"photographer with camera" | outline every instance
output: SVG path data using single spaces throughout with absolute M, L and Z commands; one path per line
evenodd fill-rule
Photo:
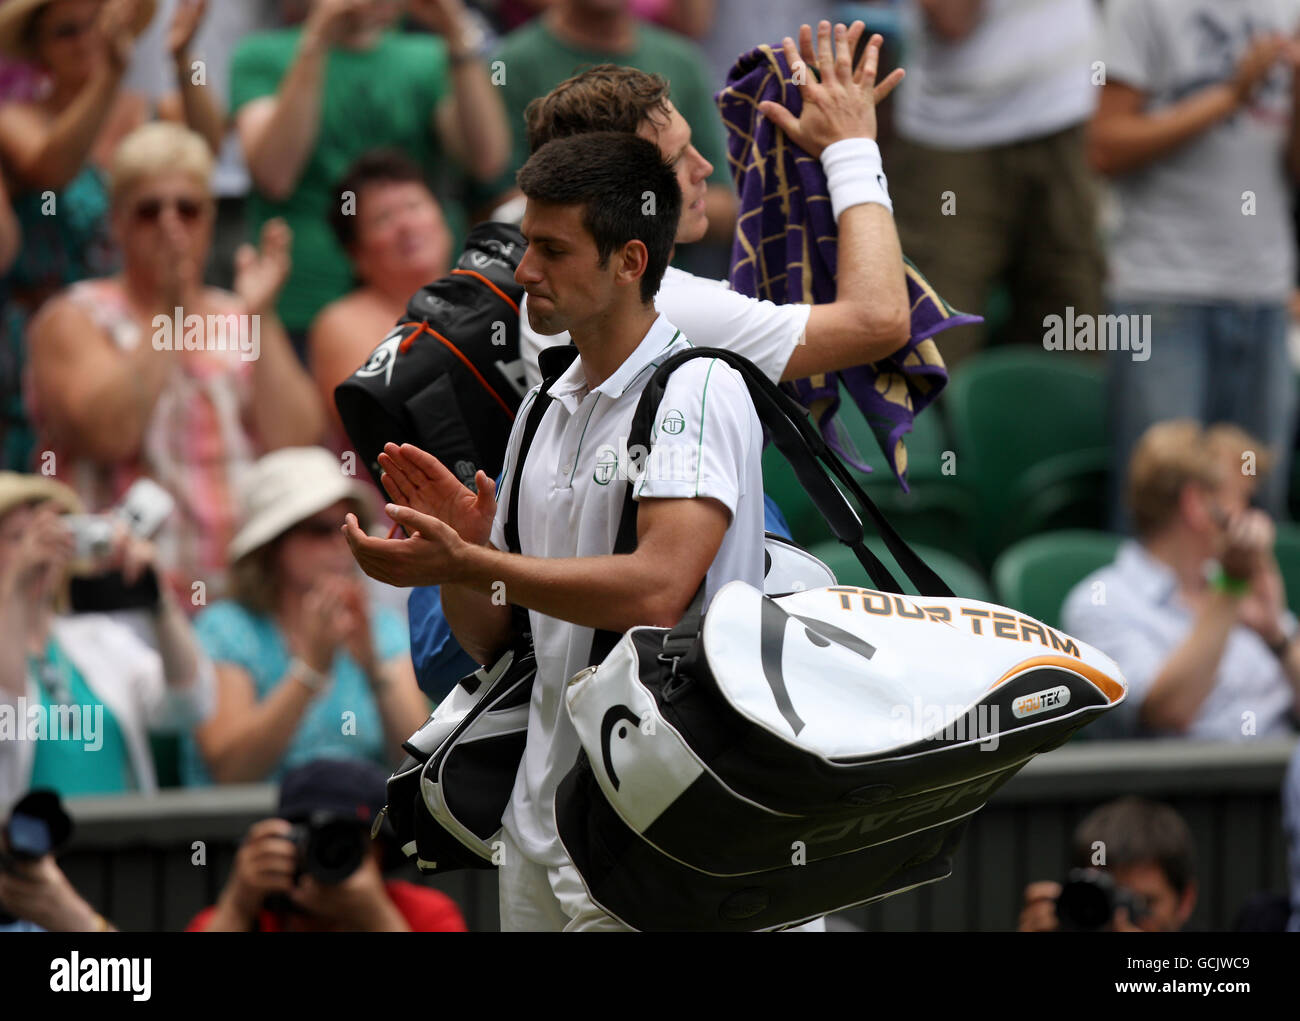
M 1179 814 L 1169 806 L 1130 796 L 1104 804 L 1088 815 L 1074 831 L 1071 872 L 1066 882 L 1040 881 L 1027 884 L 1017 930 L 1024 932 L 1073 931 L 1133 931 L 1164 932 L 1179 931 L 1185 926 L 1196 905 L 1195 852 L 1189 828 Z
M 70 573 L 86 574 L 83 585 L 110 582 L 135 592 L 153 575 L 154 548 L 121 526 L 109 526 L 100 546 L 88 549 L 76 536 L 65 515 L 81 512 L 80 500 L 70 488 L 44 477 L 0 471 L 0 812 L 22 792 L 33 787 L 50 788 L 67 797 L 155 790 L 157 785 L 148 732 L 183 730 L 201 721 L 210 706 L 214 682 L 212 665 L 202 653 L 185 616 L 165 587 L 153 582 L 154 599 L 147 609 L 155 632 L 156 652 L 123 623 L 104 613 L 67 611 Z
M 466 931 L 466 924 L 455 902 L 439 891 L 383 877 L 385 861 L 402 861 L 383 827 L 373 842 L 370 835 L 372 821 L 385 804 L 387 772 L 365 761 L 319 759 L 287 772 L 280 787 L 277 817 L 259 821 L 250 830 L 236 856 L 232 872 L 216 904 L 197 914 L 186 931 L 363 931 Z
M 11 816 L 0 829 L 0 932 L 31 931 L 83 932 L 116 931 L 115 927 L 89 905 L 76 890 L 56 862 L 55 855 L 68 841 L 72 832 L 72 822 L 54 791 L 34 790 L 15 805 Z

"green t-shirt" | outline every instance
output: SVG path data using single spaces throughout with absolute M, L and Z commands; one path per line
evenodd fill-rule
M 42 670 L 51 679 L 50 684 L 63 687 L 62 691 L 54 690 L 45 682 L 38 683 L 44 732 L 36 744 L 30 788 L 51 788 L 65 798 L 92 795 L 120 794 L 136 789 L 125 737 L 119 721 L 94 694 L 77 668 L 51 636 L 47 645 Z M 29 715 L 35 707 L 28 706 Z
M 680 36 L 647 24 L 637 24 L 637 45 L 628 53 L 613 53 L 580 49 L 558 39 L 539 17 L 505 36 L 493 60 L 503 62 L 499 69 L 504 72 L 503 97 L 512 135 L 512 150 L 509 171 L 482 192 L 484 198 L 501 195 L 514 187 L 515 175 L 529 155 L 523 110 L 533 98 L 543 96 L 557 85 L 587 67 L 605 62 L 660 74 L 670 82 L 672 102 L 692 128 L 692 143 L 715 168 L 709 183 L 730 187 L 731 180 L 727 168 L 720 115 L 713 101 L 704 54 Z
M 278 311 L 288 329 L 304 330 L 321 307 L 353 289 L 353 277 L 349 263 L 330 226 L 330 213 L 341 201 L 335 186 L 353 162 L 364 153 L 378 147 L 398 148 L 424 170 L 435 190 L 447 163 L 433 126 L 435 106 L 452 91 L 444 42 L 435 36 L 387 32 L 374 48 L 363 52 L 334 47 L 326 58 L 317 142 L 293 194 L 286 201 L 272 201 L 254 190 L 249 200 L 249 226 L 253 237 L 267 219 L 282 216 L 293 230 L 293 269 L 280 297 Z M 232 112 L 253 100 L 276 93 L 298 50 L 301 28 L 252 34 L 241 42 L 232 57 Z M 463 237 L 464 225 L 454 204 L 444 210 L 456 239 Z

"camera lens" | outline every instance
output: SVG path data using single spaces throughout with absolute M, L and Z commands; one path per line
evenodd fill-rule
M 322 883 L 337 884 L 347 879 L 362 865 L 366 851 L 367 827 L 351 820 L 336 820 L 313 826 L 308 840 L 303 863 L 305 871 Z
M 1073 873 L 1064 885 L 1056 904 L 1057 916 L 1062 929 L 1068 931 L 1101 931 L 1110 921 L 1114 908 L 1111 884 L 1102 876 L 1090 874 L 1090 870 Z

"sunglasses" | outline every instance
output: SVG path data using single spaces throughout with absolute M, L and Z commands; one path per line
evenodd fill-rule
M 137 223 L 146 224 L 158 223 L 165 207 L 174 208 L 179 218 L 186 223 L 195 223 L 204 212 L 204 204 L 193 199 L 185 198 L 170 200 L 147 198 L 137 203 L 132 210 L 132 216 Z

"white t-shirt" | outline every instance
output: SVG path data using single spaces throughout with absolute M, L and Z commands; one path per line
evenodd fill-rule
M 1295 240 L 1291 210 L 1293 186 L 1285 170 L 1285 154 L 1292 118 L 1292 73 L 1281 60 L 1265 76 L 1248 104 L 1158 159 L 1111 182 L 1119 217 L 1108 248 L 1109 294 L 1114 300 L 1165 300 L 1281 303 L 1288 298 L 1295 281 Z M 1156 114 L 1217 82 L 1229 81 L 1254 38 L 1267 31 L 1292 36 L 1300 23 L 1300 2 L 1287 0 L 1110 0 L 1105 11 L 1107 80 L 1126 84 L 1146 95 L 1143 113 Z
M 1092 82 L 1094 62 L 1098 60 L 1096 0 L 986 0 L 975 28 L 966 38 L 950 43 L 930 31 L 916 2 L 902 5 L 907 75 L 897 93 L 896 127 L 901 137 L 933 148 L 960 150 L 1002 145 L 1049 135 L 1086 120 L 1095 108 L 1099 88 Z
M 529 556 L 570 558 L 609 555 L 613 551 L 623 506 L 629 458 L 627 449 L 632 416 L 654 368 L 672 354 L 693 345 L 661 314 L 631 356 L 601 385 L 588 391 L 580 357 L 552 387 L 553 402 L 543 417 L 525 461 L 519 493 L 520 552 Z M 700 358 L 684 365 L 670 376 L 653 428 L 648 458 L 631 457 L 646 469 L 636 483 L 635 498 L 714 498 L 731 511 L 731 522 L 706 578 L 706 601 L 723 585 L 739 578 L 761 589 L 764 563 L 760 425 L 745 385 L 736 370 L 715 359 Z M 503 823 L 511 837 L 531 860 L 556 868 L 568 861 L 556 833 L 553 808 L 556 787 L 575 762 L 581 745 L 564 708 L 563 687 L 568 678 L 588 665 L 594 630 L 529 611 L 537 661 L 525 752 Z M 502 487 L 513 484 L 522 427 L 538 388 L 533 389 L 520 407 L 508 445 Z M 507 501 L 500 500 L 490 539 L 504 550 Z
M 774 382 L 779 382 L 795 346 L 802 342 L 812 305 L 803 304 L 780 305 L 736 293 L 726 281 L 707 279 L 670 267 L 666 271 L 655 301 L 656 309 L 687 336 L 694 345 L 724 348 L 746 357 Z M 539 335 L 530 328 L 527 316 L 525 294 L 520 314 L 520 349 L 527 386 L 532 387 L 541 383 L 538 354 L 543 348 L 571 342 L 567 332 L 551 336 Z

